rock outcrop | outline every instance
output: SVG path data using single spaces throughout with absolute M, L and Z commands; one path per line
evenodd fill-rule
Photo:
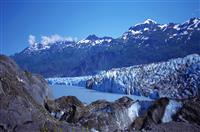
M 40 77 L 36 75 L 30 74 L 32 73 L 22 71 L 12 60 L 5 56 L 1 55 L 0 58 L 0 131 L 10 132 L 14 131 L 19 132 L 24 132 L 31 131 L 29 132 L 46 131 L 52 131 L 67 130 L 71 131 L 72 129 L 76 131 L 81 131 L 81 127 L 70 124 L 66 122 L 59 122 L 52 117 L 44 107 L 43 104 L 46 100 L 50 98 L 51 96 L 49 89 L 48 89 L 46 81 Z M 87 130 L 84 127 L 83 130 Z
M 183 106 L 178 113 L 175 118 L 179 121 L 183 121 L 188 123 L 200 125 L 200 99 L 199 97 L 197 98 L 198 97 L 188 100 L 184 101 Z
M 34 99 L 37 103 L 42 104 L 49 98 L 52 98 L 52 94 L 49 88 L 48 89 L 48 85 L 46 82 L 40 75 L 32 74 L 31 73 L 27 71 L 23 71 L 18 67 L 14 61 L 5 56 L 1 55 L 0 58 L 0 80 L 1 78 L 0 87 L 0 92 L 1 94 L 5 94 L 11 90 L 11 88 L 16 86 L 17 87 L 18 85 L 24 88 Z
M 120 130 L 124 130 L 128 128 L 133 121 L 139 116 L 140 110 L 140 105 L 138 101 L 136 101 L 136 102 L 131 99 L 127 97 L 123 97 L 119 99 L 114 102 L 109 102 L 105 100 L 99 100 L 92 103 L 86 106 L 85 106 L 76 99 L 78 98 L 71 96 L 67 97 L 62 97 L 55 100 L 54 102 L 59 109 L 59 111 L 53 115 L 55 118 L 55 115 L 60 115 L 60 111 L 63 111 L 63 115 L 58 118 L 59 120 L 63 120 L 67 122 L 72 122 L 76 124 L 80 124 L 91 129 L 93 128 L 100 131 L 109 132 Z M 49 107 L 53 104 L 52 103 L 48 104 L 49 103 L 45 104 Z M 55 110 L 57 109 L 53 110 L 51 111 L 57 111 Z
M 154 102 L 152 106 L 149 107 L 149 108 L 143 117 L 138 117 L 134 122 L 132 125 L 132 127 L 136 130 L 147 129 L 151 127 L 152 125 L 156 125 L 161 123 L 162 122 L 162 118 L 163 118 L 166 107 L 168 105 L 169 101 L 169 99 L 167 98 L 162 98 Z
M 200 130 L 200 126 L 187 123 L 183 122 L 175 122 L 174 121 L 170 122 L 161 124 L 159 124 L 153 127 L 149 130 L 146 131 L 148 132 L 199 132 Z

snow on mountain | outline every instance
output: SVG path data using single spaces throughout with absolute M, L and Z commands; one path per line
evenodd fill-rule
M 200 30 L 200 19 L 198 18 L 193 18 L 182 24 L 175 24 L 171 23 L 167 24 L 159 24 L 155 21 L 151 19 L 148 19 L 146 20 L 142 23 L 137 24 L 129 28 L 129 30 L 123 34 L 121 38 L 122 38 L 125 40 L 130 38 L 130 36 L 135 36 L 135 38 L 149 37 L 149 34 L 144 33 L 147 32 L 154 32 L 160 29 L 164 33 L 167 29 L 170 30 L 172 29 L 177 30 L 178 33 L 175 34 L 180 35 L 185 35 L 187 30 Z M 76 42 L 76 40 L 76 39 L 69 37 L 63 37 L 56 34 L 55 35 L 47 36 L 42 36 L 41 39 L 42 39 L 41 42 L 36 42 L 35 40 L 35 36 L 31 35 L 29 37 L 29 41 L 30 45 L 28 49 L 31 51 L 33 50 L 37 51 L 38 50 L 42 50 L 49 49 L 53 44 L 58 43 L 63 44 L 71 42 L 75 42 L 77 43 L 72 45 L 74 46 L 72 47 L 80 47 L 80 43 L 82 47 L 84 43 L 85 47 L 87 45 L 95 46 L 95 45 L 104 43 L 108 44 L 114 39 L 110 37 L 104 37 L 100 38 L 93 34 L 94 35 L 89 35 L 87 38 L 80 40 Z M 172 38 L 172 32 L 169 32 L 169 34 L 168 38 Z M 137 36 L 140 35 L 140 37 Z
M 150 34 L 145 33 L 148 32 L 154 32 L 158 30 L 160 30 L 164 33 L 167 29 L 168 38 L 164 39 L 167 40 L 173 38 L 174 38 L 174 33 L 175 31 L 171 32 L 168 31 L 173 29 L 178 33 L 175 33 L 178 37 L 188 34 L 187 30 L 191 30 L 190 31 L 191 34 L 193 30 L 200 30 L 200 19 L 198 18 L 193 18 L 182 24 L 175 24 L 171 23 L 167 24 L 159 24 L 155 21 L 150 19 L 145 20 L 143 23 L 136 24 L 135 26 L 130 27 L 128 31 L 123 34 L 121 38 L 124 40 L 126 40 L 132 38 L 144 40 L 144 39 L 141 38 L 149 38 L 149 36 Z M 104 37 L 100 38 L 93 34 L 94 35 L 90 35 L 86 38 L 78 41 L 77 42 L 73 38 L 69 37 L 63 37 L 56 34 L 54 35 L 48 36 L 44 36 L 40 37 L 42 38 L 41 42 L 35 42 L 35 36 L 30 36 L 29 39 L 30 47 L 29 45 L 28 50 L 32 52 L 32 51 L 45 50 L 45 49 L 48 50 L 52 45 L 57 44 L 57 43 L 67 45 L 65 47 L 69 46 L 73 47 L 78 48 L 85 46 L 94 46 L 100 44 L 105 44 L 109 45 L 113 39 L 114 38 L 108 37 Z M 75 42 L 77 43 L 76 44 L 72 44 L 70 45 L 65 43 L 69 43 L 71 42 Z M 34 42 L 33 40 L 34 38 Z
M 125 40 L 132 38 L 139 39 L 137 38 L 141 39 L 143 37 L 148 37 L 152 34 L 148 34 L 144 31 L 152 32 L 156 32 L 161 30 L 161 33 L 167 33 L 165 40 L 170 40 L 168 39 L 174 38 L 174 37 L 176 33 L 177 37 L 180 37 L 184 35 L 190 34 L 190 37 L 193 32 L 193 30 L 195 30 L 199 31 L 200 29 L 200 19 L 198 18 L 193 18 L 188 21 L 182 24 L 176 24 L 172 23 L 166 24 L 156 24 L 158 23 L 150 19 L 146 20 L 145 22 L 140 24 L 136 24 L 136 25 L 131 27 L 128 31 L 123 34 L 121 38 L 123 38 Z
M 130 30 L 128 31 L 132 32 L 133 35 L 141 34 L 143 32 L 139 31 Z
M 161 28 L 161 30 L 166 28 L 168 25 L 169 24 L 160 24 L 162 25 L 157 26 Z
M 151 19 L 146 19 L 148 20 L 144 21 L 144 24 L 157 24 L 157 22 Z
M 179 28 L 180 25 L 178 24 L 173 27 L 173 28 L 177 30 L 180 30 L 180 26 Z
M 147 24 L 157 24 L 157 22 L 151 19 L 148 19 L 146 20 L 142 23 L 135 24 L 134 26 L 142 25 Z
M 95 35 L 90 35 L 85 39 L 81 40 L 76 43 L 79 44 L 92 44 L 92 45 L 105 43 L 109 43 L 113 40 L 112 39 L 111 37 L 106 37 L 100 38 Z
M 90 35 L 84 39 L 79 41 L 75 41 L 74 39 L 69 40 L 64 37 L 60 37 L 56 35 L 48 37 L 43 37 L 41 42 L 37 42 L 35 37 L 33 36 L 30 37 L 30 46 L 21 52 L 14 55 L 11 57 L 25 70 L 32 71 L 32 72 L 41 74 L 46 77 L 75 76 L 82 76 L 93 75 L 103 70 L 108 70 L 114 67 L 119 68 L 142 64 L 146 64 L 156 62 L 165 61 L 172 58 L 183 57 L 189 54 L 193 54 L 195 53 L 200 54 L 200 48 L 199 44 L 200 38 L 200 18 L 191 18 L 190 20 L 181 24 L 176 23 L 160 24 L 155 22 L 151 20 L 136 25 L 131 27 L 121 36 L 115 39 L 108 37 L 98 37 L 95 35 Z

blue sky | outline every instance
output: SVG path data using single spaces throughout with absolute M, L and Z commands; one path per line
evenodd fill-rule
M 19 52 L 28 46 L 28 36 L 31 34 L 35 36 L 37 41 L 41 41 L 41 36 L 47 36 L 57 34 L 64 36 L 76 37 L 81 40 L 91 34 L 95 34 L 100 37 L 105 36 L 118 37 L 130 27 L 138 23 L 140 23 L 149 18 L 153 19 L 159 23 L 167 23 L 172 22 L 181 23 L 193 17 L 200 17 L 200 0 L 135 0 L 130 1 L 114 0 L 105 1 L 95 0 L 80 1 L 72 0 L 71 1 L 65 0 L 58 1 L 56 0 L 13 0 L 0 0 L 1 19 L 0 20 L 0 37 L 1 53 L 3 54 L 10 55 Z

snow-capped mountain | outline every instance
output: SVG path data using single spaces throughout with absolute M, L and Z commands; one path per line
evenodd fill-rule
M 23 51 L 12 56 L 12 57 L 23 69 L 31 71 L 35 73 L 39 73 L 46 77 L 80 76 L 91 75 L 97 74 L 100 71 L 104 70 L 108 70 L 112 68 L 118 68 L 136 65 L 141 64 L 146 64 L 155 62 L 166 61 L 169 59 L 180 57 L 195 53 L 200 54 L 200 18 L 191 18 L 191 19 L 181 24 L 173 23 L 164 24 L 160 24 L 150 19 L 131 27 L 124 33 L 120 37 L 116 38 L 106 37 L 98 37 L 95 35 L 90 35 L 84 39 L 77 41 L 64 38 L 58 36 L 44 37 L 42 41 L 33 43 Z
M 105 43 L 108 44 L 109 43 L 114 39 L 110 37 L 104 37 L 100 38 L 95 35 L 90 35 L 85 39 L 81 40 L 76 43 L 79 44 L 92 44 L 93 47 L 95 44 L 100 44 Z
M 83 86 L 84 83 L 87 88 L 94 89 L 100 91 L 107 92 L 128 94 L 145 96 L 147 97 L 156 98 L 160 97 L 165 96 L 176 99 L 190 98 L 199 94 L 198 91 L 200 91 L 200 56 L 196 54 L 192 54 L 187 56 L 183 58 L 179 58 L 168 60 L 170 61 L 149 64 L 120 68 L 114 68 L 107 71 L 103 71 L 97 75 L 85 77 L 63 78 L 58 78 L 52 79 L 54 78 L 46 79 L 52 84 L 64 84 L 78 86 Z

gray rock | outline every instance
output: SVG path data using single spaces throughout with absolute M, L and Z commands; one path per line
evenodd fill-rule
M 200 130 L 200 126 L 192 124 L 181 122 L 171 122 L 167 123 L 159 124 L 155 126 L 146 132 L 199 132 Z
M 175 118 L 177 119 L 175 120 L 187 122 L 188 124 L 188 122 L 193 124 L 197 124 L 200 125 L 200 98 L 198 97 L 196 98 L 195 98 L 184 101 L 183 107 L 181 109 L 177 114 Z
M 150 128 L 155 125 L 160 124 L 162 119 L 164 115 L 165 109 L 169 102 L 169 99 L 167 98 L 161 98 L 157 100 L 153 103 L 154 104 L 150 106 L 144 116 L 140 117 L 139 117 L 135 120 L 131 126 L 131 129 L 136 130 L 146 129 Z
M 60 122 L 51 117 L 47 110 L 43 107 L 43 103 L 50 97 L 50 92 L 47 85 L 46 81 L 40 77 L 31 74 L 27 72 L 23 72 L 12 60 L 5 56 L 0 55 L 0 60 L 0 131 L 13 132 L 13 131 L 20 132 L 24 132 L 31 131 L 29 132 L 46 131 L 63 130 L 69 130 L 69 131 L 73 129 L 77 131 L 86 130 L 86 129 L 76 125 L 69 124 L 65 122 Z

